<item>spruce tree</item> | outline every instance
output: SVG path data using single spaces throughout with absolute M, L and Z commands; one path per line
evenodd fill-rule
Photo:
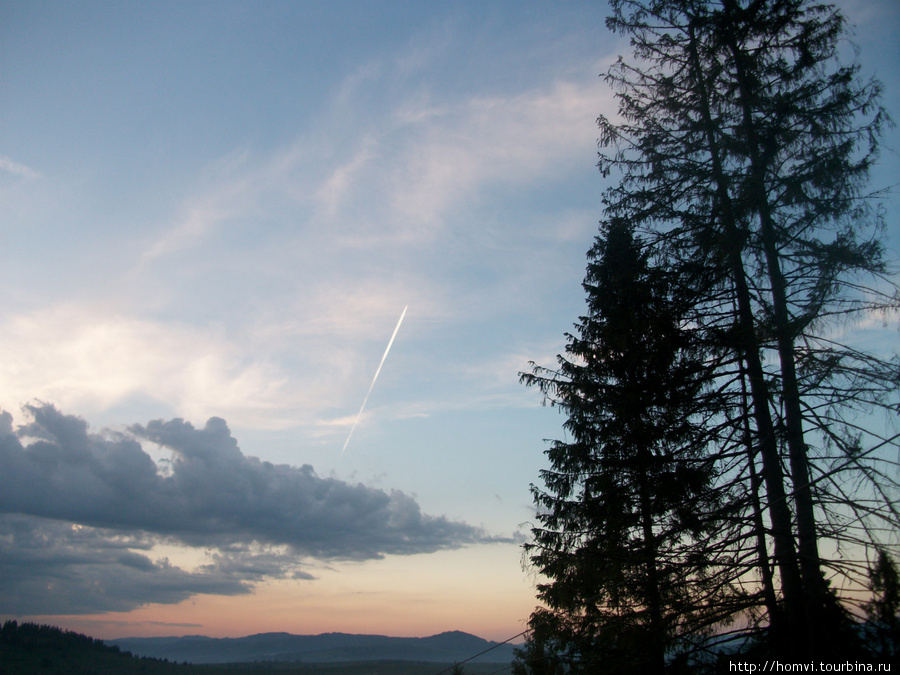
M 669 290 L 669 282 L 624 220 L 607 223 L 592 250 L 585 282 L 588 310 L 568 339 L 565 356 L 559 356 L 559 368 L 551 371 L 537 366 L 521 380 L 538 388 L 567 415 L 564 427 L 571 439 L 554 441 L 547 452 L 551 467 L 541 473 L 544 487 L 532 487 L 541 525 L 533 529 L 534 542 L 525 546 L 531 562 L 549 582 L 538 585 L 538 596 L 548 607 L 531 618 L 537 632 L 548 632 L 560 642 L 553 647 L 571 672 L 663 672 L 667 655 L 684 633 L 701 631 L 718 595 L 728 592 L 697 546 L 716 523 L 699 515 L 720 511 L 719 496 L 711 487 L 715 475 L 704 431 L 696 426 L 705 388 L 703 355 L 684 323 L 684 303 Z M 701 596 L 710 601 L 706 607 L 696 605 Z

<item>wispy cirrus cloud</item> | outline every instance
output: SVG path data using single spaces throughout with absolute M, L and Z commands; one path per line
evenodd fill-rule
M 74 304 L 45 307 L 0 320 L 0 345 L 9 358 L 0 363 L 6 405 L 36 398 L 83 411 L 105 410 L 137 397 L 158 401 L 167 411 L 194 419 L 223 414 L 236 424 L 273 428 L 320 422 L 353 408 L 370 373 L 365 350 L 370 347 L 375 358 L 399 308 L 409 303 L 413 330 L 418 320 L 428 326 L 491 310 L 499 296 L 522 299 L 520 276 L 505 278 L 503 288 L 469 287 L 465 274 L 449 286 L 422 252 L 438 245 L 450 260 L 454 250 L 473 268 L 494 264 L 494 251 L 472 245 L 487 236 L 488 223 L 459 217 L 485 194 L 489 186 L 525 184 L 566 169 L 576 148 L 590 147 L 595 134 L 593 120 L 604 101 L 602 90 L 559 81 L 550 86 L 508 96 L 476 97 L 452 104 L 415 96 L 395 104 L 390 124 L 379 130 L 359 128 L 358 142 L 332 146 L 306 139 L 263 158 L 242 150 L 220 161 L 202 180 L 203 187 L 183 204 L 180 218 L 149 245 L 131 283 L 138 302 L 186 307 L 182 321 L 151 319 L 138 307 L 103 309 Z M 174 282 L 158 264 L 179 251 L 208 244 L 227 227 L 252 229 L 261 253 L 241 254 L 241 260 L 204 257 L 191 273 L 224 276 L 254 302 L 247 330 L 197 324 L 192 284 Z M 271 268 L 292 269 L 291 277 L 274 292 L 254 285 Z M 541 223 L 541 237 L 557 228 L 552 221 Z M 560 238 L 579 225 L 566 222 Z M 276 223 L 271 232 L 255 222 Z M 444 227 L 452 216 L 453 233 Z M 591 221 L 581 214 L 572 221 Z
M 4 171 L 16 175 L 31 179 L 41 178 L 41 173 L 23 164 L 16 162 L 8 157 L 4 156 L 0 156 L 0 171 Z
M 544 177 L 567 164 L 576 164 L 578 156 L 591 156 L 579 151 L 590 147 L 596 136 L 595 120 L 599 112 L 609 108 L 612 100 L 600 87 L 587 88 L 571 82 L 556 81 L 550 87 L 509 96 L 476 97 L 454 106 L 433 110 L 426 108 L 414 115 L 408 108 L 401 111 L 412 133 L 393 174 L 390 178 L 392 205 L 397 214 L 410 222 L 432 222 L 451 208 L 463 204 L 488 188 L 503 184 L 527 184 Z
M 101 302 L 105 309 L 74 303 L 36 309 L 0 320 L 0 345 L 13 357 L 0 364 L 7 406 L 37 397 L 83 412 L 105 410 L 138 397 L 159 402 L 161 412 L 197 419 L 219 414 L 242 426 L 281 428 L 349 414 L 372 372 L 371 367 L 399 309 L 409 304 L 412 330 L 493 311 L 499 297 L 523 298 L 520 274 L 491 289 L 456 271 L 452 265 L 488 269 L 498 261 L 491 237 L 513 245 L 507 232 L 491 234 L 491 223 L 465 215 L 494 189 L 526 185 L 590 165 L 596 110 L 606 104 L 602 88 L 561 80 L 525 92 L 442 101 L 419 90 L 398 101 L 372 121 L 357 119 L 346 135 L 311 133 L 267 154 L 241 149 L 213 164 L 167 224 L 146 240 L 145 251 L 127 280 L 130 304 Z M 369 90 L 384 85 L 385 69 L 376 69 L 345 93 L 356 111 Z M 216 240 L 232 239 L 240 233 L 251 243 L 246 248 L 216 247 Z M 195 317 L 204 313 L 219 317 L 216 325 L 202 325 Z M 539 224 L 542 239 L 556 227 L 552 220 Z M 166 320 L 148 316 L 147 307 L 162 308 Z M 525 230 L 517 233 L 515 246 L 529 239 Z
M 535 294 L 523 282 L 532 273 L 513 260 L 516 246 L 532 259 L 551 246 L 525 246 L 553 234 L 555 242 L 582 233 L 575 217 L 560 225 L 558 217 L 516 221 L 514 237 L 509 220 L 485 218 L 479 208 L 501 194 L 559 180 L 592 167 L 596 115 L 612 103 L 596 79 L 544 78 L 527 87 L 491 93 L 439 89 L 421 76 L 423 65 L 445 57 L 453 42 L 420 41 L 394 59 L 386 58 L 347 77 L 308 128 L 290 142 L 261 150 L 247 143 L 211 163 L 194 182 L 167 194 L 182 194 L 169 213 L 125 247 L 124 277 L 104 279 L 102 287 L 82 282 L 78 298 L 37 304 L 0 319 L 0 347 L 9 357 L 0 364 L 3 403 L 9 406 L 37 398 L 88 414 L 139 401 L 151 402 L 158 414 L 200 419 L 219 414 L 238 426 L 273 429 L 305 425 L 321 434 L 330 427 L 319 422 L 349 415 L 356 408 L 400 308 L 410 305 L 408 345 L 427 350 L 426 341 L 449 328 L 471 333 L 470 321 L 494 314 L 498 306 L 522 308 Z M 485 361 L 497 355 L 485 341 Z M 594 63 L 578 68 L 594 72 Z
M 488 97 L 474 96 L 455 101 L 441 101 L 424 92 L 408 94 L 373 119 L 363 114 L 369 89 L 386 89 L 391 70 L 370 70 L 343 89 L 332 105 L 355 110 L 353 120 L 340 113 L 342 133 L 317 128 L 267 156 L 239 153 L 216 164 L 197 192 L 185 202 L 176 221 L 149 247 L 145 257 L 153 258 L 201 243 L 225 223 L 250 218 L 265 220 L 283 218 L 288 211 L 298 221 L 297 233 L 304 238 L 323 237 L 337 247 L 371 245 L 384 249 L 401 244 L 416 245 L 429 240 L 451 210 L 464 207 L 490 186 L 528 183 L 558 172 L 567 164 L 582 170 L 578 157 L 590 160 L 598 112 L 614 113 L 612 98 L 603 88 L 562 80 L 529 91 Z M 327 127 L 333 123 L 327 117 L 318 124 Z

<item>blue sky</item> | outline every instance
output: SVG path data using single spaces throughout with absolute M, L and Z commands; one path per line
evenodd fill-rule
M 626 45 L 605 30 L 603 2 L 1 2 L 0 7 L 0 406 L 10 429 L 34 419 L 22 406 L 30 403 L 45 426 L 21 437 L 26 446 L 51 427 L 88 451 L 91 463 L 70 457 L 85 483 L 23 485 L 30 516 L 4 516 L 5 535 L 22 555 L 5 563 L 18 576 L 2 616 L 41 617 L 101 636 L 197 633 L 241 635 L 268 630 L 374 632 L 415 636 L 457 628 L 501 640 L 521 630 L 533 605 L 532 579 L 521 567 L 519 544 L 532 514 L 529 489 L 543 463 L 544 438 L 559 437 L 562 418 L 516 381 L 529 360 L 550 365 L 583 306 L 584 256 L 595 234 L 604 184 L 596 170 L 596 117 L 616 109 L 599 75 Z M 887 107 L 900 116 L 898 10 L 889 0 L 849 0 L 842 5 L 856 29 L 864 71 L 883 79 Z M 899 174 L 897 130 L 889 132 L 875 185 L 889 186 Z M 144 480 L 77 511 L 101 476 Z M 402 311 L 409 308 L 346 452 L 341 451 Z M 314 509 L 314 519 L 272 523 L 273 503 Z M 228 534 L 202 515 L 223 494 Z M 193 460 L 175 471 L 180 491 L 166 493 L 173 451 Z M 897 251 L 897 204 L 889 203 L 891 247 Z M 67 587 L 49 590 L 38 568 Z M 93 583 L 108 586 L 91 595 L 77 590 Z M 208 444 L 229 451 L 209 459 Z

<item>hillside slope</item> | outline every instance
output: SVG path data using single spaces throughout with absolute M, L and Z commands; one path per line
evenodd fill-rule
M 266 633 L 240 638 L 213 638 L 198 636 L 159 638 L 124 638 L 106 642 L 137 655 L 200 664 L 264 661 L 280 661 L 314 663 L 328 663 L 358 661 L 413 661 L 443 663 L 459 662 L 491 648 L 495 648 L 472 661 L 486 663 L 509 663 L 513 657 L 513 646 L 506 644 L 500 645 L 463 632 L 455 631 L 422 638 L 402 638 L 374 635 L 357 635 L 338 633 L 328 633 L 314 636 L 283 633 Z

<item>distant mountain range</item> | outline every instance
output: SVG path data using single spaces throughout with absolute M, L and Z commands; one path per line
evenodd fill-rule
M 326 663 L 360 661 L 411 661 L 449 663 L 460 662 L 493 647 L 495 648 L 474 659 L 474 663 L 510 663 L 513 658 L 513 645 L 495 643 L 458 630 L 422 638 L 403 638 L 374 635 L 361 635 L 330 633 L 312 636 L 283 633 L 264 633 L 241 638 L 212 638 L 201 636 L 145 638 L 127 638 L 107 640 L 106 644 L 116 646 L 135 655 L 196 664 L 207 664 L 264 661 L 279 661 L 313 663 Z

